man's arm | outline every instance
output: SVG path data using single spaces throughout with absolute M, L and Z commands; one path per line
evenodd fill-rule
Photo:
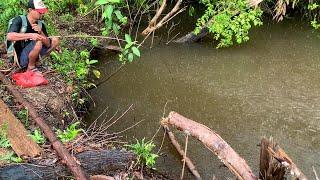
M 43 39 L 42 40 L 43 44 L 47 47 L 50 47 L 51 45 L 49 38 L 42 32 L 44 31 L 41 31 L 41 34 L 39 35 L 41 35 Z
M 32 24 L 31 27 L 32 25 L 32 29 L 39 33 L 40 36 L 41 34 L 42 38 L 41 40 L 42 42 L 46 47 L 50 47 L 51 46 L 49 38 L 47 37 L 47 33 L 43 31 L 45 31 L 45 30 L 44 26 L 42 29 L 36 24 Z
M 20 16 L 18 16 L 14 19 L 13 19 L 12 23 L 9 28 L 7 36 L 7 40 L 12 41 L 31 40 L 29 39 L 37 41 L 38 40 L 42 40 L 43 38 L 42 36 L 36 33 L 19 33 L 22 26 L 22 20 Z
M 28 40 L 32 39 L 33 40 L 40 40 L 42 41 L 44 39 L 43 36 L 40 35 L 36 33 L 21 33 L 13 32 L 9 32 L 7 35 L 7 39 L 10 41 L 15 41 Z

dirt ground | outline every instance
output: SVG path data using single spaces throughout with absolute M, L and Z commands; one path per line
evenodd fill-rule
M 17 87 L 27 101 L 31 103 L 37 110 L 41 117 L 43 117 L 49 126 L 53 129 L 65 129 L 70 123 L 79 119 L 77 111 L 78 111 L 77 107 L 74 107 L 71 101 L 71 96 L 73 87 L 69 86 L 64 82 L 62 77 L 43 61 L 40 70 L 45 76 L 49 82 L 48 85 L 29 88 L 25 88 Z M 88 35 L 100 35 L 99 25 L 93 24 L 91 23 L 90 19 L 83 19 L 79 18 L 77 22 L 73 23 L 73 26 L 63 23 L 58 24 L 61 34 L 64 35 L 79 33 L 79 30 Z M 126 179 L 129 177 L 134 177 L 134 179 L 171 179 L 167 176 L 156 171 L 149 169 L 145 169 L 141 170 L 139 166 L 134 168 L 120 170 L 117 174 L 113 176 L 116 179 Z M 2 63 L 0 63 L 0 71 L 7 75 L 7 78 L 11 80 L 12 84 L 14 84 L 11 78 L 13 73 L 21 71 L 17 68 L 10 69 L 14 65 L 6 59 L 6 52 L 4 44 L 0 44 L 0 55 Z M 42 146 L 45 153 L 38 160 L 30 159 L 24 162 L 33 163 L 31 162 L 40 161 L 42 165 L 49 165 L 58 161 L 51 146 L 48 142 Z M 0 96 L 15 114 L 16 113 L 23 108 L 19 103 L 15 101 L 11 94 L 7 91 L 4 84 L 0 83 Z M 69 45 L 73 45 L 69 48 L 91 48 L 89 43 L 87 43 L 82 39 L 73 38 L 67 40 Z M 28 130 L 33 131 L 37 126 L 31 121 Z M 80 148 L 80 151 L 93 148 L 88 147 L 86 148 Z M 65 146 L 70 149 L 72 145 L 68 144 Z M 101 44 L 108 44 L 107 39 Z M 81 28 L 83 27 L 91 27 L 89 28 Z M 71 148 L 73 152 L 75 150 Z

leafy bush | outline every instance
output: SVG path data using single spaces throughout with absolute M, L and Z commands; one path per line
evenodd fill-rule
M 143 163 L 149 167 L 151 168 L 155 165 L 156 161 L 156 158 L 159 156 L 156 154 L 152 153 L 152 151 L 155 146 L 156 145 L 152 142 L 144 142 L 145 139 L 142 139 L 142 140 L 140 143 L 137 139 L 135 144 L 127 145 L 126 146 L 130 148 L 137 156 L 138 163 Z
M 125 38 L 126 44 L 124 49 L 122 49 L 121 53 L 119 55 L 119 61 L 123 63 L 128 62 L 132 62 L 134 59 L 134 57 L 140 57 L 140 51 L 137 46 L 135 46 L 134 42 L 132 40 L 130 35 L 126 34 L 125 33 Z
M 26 14 L 26 2 L 28 1 L 22 0 L 1 0 L 0 3 L 0 30 L 0 34 L 3 34 L 3 36 L 0 36 L 0 40 L 2 41 L 4 40 L 4 36 L 6 33 L 8 28 L 8 24 L 9 20 L 17 16 L 17 15 L 21 15 Z
M 262 25 L 261 17 L 263 12 L 258 8 L 248 8 L 247 0 L 228 0 L 224 1 L 222 0 L 218 1 L 208 0 L 202 0 L 201 2 L 206 5 L 207 8 L 203 16 L 199 20 L 198 18 L 197 27 L 195 30 L 196 34 L 200 33 L 200 29 L 204 26 L 207 26 L 214 39 L 219 41 L 217 48 L 223 47 L 227 47 L 233 45 L 234 39 L 238 45 L 249 40 L 248 33 L 252 26 L 258 26 Z
M 23 109 L 17 112 L 17 118 L 21 120 L 25 126 L 26 127 L 30 126 L 29 125 L 29 120 L 28 109 L 26 108 L 24 109 Z
M 0 129 L 0 148 L 7 148 L 11 147 L 11 144 L 7 136 L 8 128 L 8 124 L 3 124 Z
M 51 57 L 53 58 L 53 62 L 52 64 L 53 68 L 60 72 L 65 78 L 69 83 L 73 84 L 75 80 L 79 81 L 80 84 L 85 84 L 87 81 L 87 76 L 89 72 L 89 68 L 94 64 L 98 62 L 98 60 L 94 60 L 90 59 L 90 55 L 89 51 L 85 50 L 84 50 L 80 52 L 76 50 L 71 51 L 63 47 L 61 55 L 60 53 L 54 52 L 51 53 Z
M 74 122 L 76 123 L 72 123 L 68 128 L 67 126 L 67 129 L 63 131 L 59 130 L 57 130 L 57 135 L 62 142 L 64 143 L 69 142 L 76 138 L 77 137 L 79 133 L 83 131 L 83 129 L 78 129 L 77 126 L 81 123 L 79 122 Z
M 19 157 L 17 157 L 15 153 L 11 151 L 5 155 L 1 155 L 0 157 L 0 161 L 4 162 L 3 161 L 7 162 L 20 163 L 24 161 Z
M 38 144 L 42 144 L 45 143 L 46 140 L 45 137 L 44 137 L 39 129 L 35 129 L 33 134 L 29 134 L 29 135 L 32 139 L 32 140 Z
M 123 4 L 123 0 L 99 0 L 94 4 L 97 6 L 101 6 L 102 10 L 102 17 L 104 21 L 105 19 L 105 26 L 102 30 L 102 35 L 106 36 L 110 34 L 112 32 L 118 35 L 120 31 L 121 25 L 123 25 L 127 24 L 128 20 L 127 17 L 123 16 L 122 12 L 120 11 L 119 6 Z
M 53 0 L 55 1 L 49 0 L 45 0 L 45 4 L 49 7 L 50 11 L 54 13 L 60 13 L 72 12 L 77 9 L 80 5 L 87 3 L 88 3 L 87 1 L 79 0 Z

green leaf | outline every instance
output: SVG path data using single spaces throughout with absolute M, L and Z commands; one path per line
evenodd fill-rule
M 125 34 L 125 39 L 128 44 L 132 44 L 132 40 L 130 35 L 129 34 Z
M 133 54 L 139 57 L 140 57 L 140 50 L 136 47 L 134 46 L 130 49 L 132 49 Z
M 112 20 L 112 14 L 114 9 L 113 5 L 108 5 L 105 9 L 104 14 L 106 14 L 106 18 L 110 20 L 111 18 Z
M 130 43 L 128 43 L 126 44 L 124 49 L 126 49 L 126 50 L 130 48 L 133 44 L 132 42 Z
M 114 12 L 114 13 L 118 19 L 119 20 L 121 20 L 123 17 L 122 13 L 120 12 L 122 11 L 117 10 L 115 11 Z
M 90 60 L 86 63 L 89 65 L 93 65 L 92 64 L 98 63 L 98 60 Z
M 131 62 L 132 62 L 134 58 L 133 53 L 129 53 L 128 56 L 128 61 Z
M 109 4 L 110 3 L 117 4 L 121 3 L 121 0 L 107 0 Z
M 118 24 L 114 23 L 113 26 L 113 30 L 116 35 L 119 35 L 120 26 Z
M 117 4 L 121 3 L 121 0 L 99 0 L 94 4 L 97 5 L 112 4 Z
M 106 0 L 99 0 L 94 4 L 97 5 L 103 5 L 108 3 L 110 1 Z
M 96 70 L 93 70 L 93 75 L 94 73 L 95 77 L 99 79 L 101 76 L 101 75 L 100 71 Z

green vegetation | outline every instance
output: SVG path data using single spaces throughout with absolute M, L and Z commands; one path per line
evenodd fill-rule
M 11 146 L 11 144 L 7 136 L 8 128 L 8 124 L 3 124 L 0 128 L 0 148 L 10 148 Z
M 0 34 L 4 34 L 1 36 L 0 37 L 0 41 L 2 41 L 4 40 L 4 36 L 5 33 L 8 28 L 8 24 L 9 20 L 13 18 L 18 15 L 21 15 L 26 14 L 26 2 L 28 1 L 22 0 L 1 0 L 0 3 Z
M 33 133 L 34 134 L 29 134 L 29 135 L 32 139 L 32 140 L 38 144 L 44 144 L 46 140 L 45 138 L 39 129 L 35 129 Z
M 3 162 L 15 163 L 19 163 L 23 162 L 22 158 L 15 156 L 17 155 L 13 152 L 11 151 L 5 155 L 0 156 L 0 161 Z
M 29 120 L 28 109 L 26 108 L 24 109 L 23 109 L 17 112 L 17 118 L 21 120 L 25 126 L 26 127 L 30 126 L 29 125 Z
M 90 59 L 90 52 L 87 50 L 83 50 L 79 52 L 78 50 L 70 50 L 66 48 L 62 48 L 62 53 L 53 52 L 51 53 L 52 61 L 52 67 L 58 71 L 64 78 L 67 83 L 74 86 L 74 90 L 72 94 L 72 98 L 73 102 L 76 106 L 80 107 L 84 104 L 85 100 L 80 96 L 81 88 L 89 88 L 95 84 L 89 82 L 88 79 L 89 70 L 92 69 L 94 64 L 98 63 L 98 60 Z M 93 72 L 96 77 L 100 79 L 100 72 L 94 69 Z
M 130 35 L 126 34 L 125 35 L 125 40 L 127 44 L 126 44 L 124 49 L 122 49 L 121 53 L 119 55 L 119 61 L 123 63 L 127 62 L 131 62 L 130 63 L 134 60 L 135 57 L 140 57 L 140 51 L 133 41 L 132 40 Z
M 154 166 L 156 162 L 156 158 L 159 156 L 156 154 L 152 153 L 152 151 L 155 146 L 156 145 L 152 142 L 145 142 L 144 143 L 145 139 L 142 139 L 140 143 L 137 139 L 135 144 L 127 145 L 126 146 L 130 148 L 137 156 L 138 163 L 141 163 L 146 165 L 151 168 L 154 167 Z
M 96 6 L 101 7 L 102 11 L 102 19 L 105 20 L 105 26 L 102 30 L 102 35 L 106 36 L 110 34 L 112 31 L 115 35 L 119 35 L 120 31 L 122 25 L 126 25 L 128 21 L 127 17 L 123 16 L 122 12 L 120 11 L 119 6 L 122 6 L 124 2 L 125 1 L 119 0 L 98 0 L 95 4 Z
M 252 25 L 257 26 L 262 25 L 261 17 L 263 12 L 258 8 L 253 9 L 249 8 L 246 0 L 238 0 L 218 1 L 218 2 L 207 0 L 200 1 L 205 4 L 207 8 L 203 16 L 199 19 L 197 23 L 197 27 L 195 30 L 196 34 L 200 33 L 200 29 L 204 26 L 207 26 L 210 32 L 215 40 L 219 40 L 217 47 L 227 47 L 233 45 L 234 40 L 239 44 L 240 44 L 249 40 L 248 34 L 250 29 L 251 29 Z
M 66 130 L 63 131 L 59 130 L 58 129 L 56 133 L 60 140 L 64 143 L 70 142 L 71 141 L 77 137 L 80 133 L 81 132 L 83 132 L 83 129 L 80 129 L 76 127 L 81 123 L 79 122 L 74 122 L 76 123 L 72 123 Z
M 11 144 L 7 136 L 8 128 L 8 124 L 3 124 L 0 128 L 0 148 L 11 148 Z M 17 157 L 15 153 L 11 151 L 5 155 L 0 155 L 0 161 L 5 162 L 21 163 L 23 160 L 19 157 Z
M 53 60 L 52 66 L 60 72 L 65 78 L 69 83 L 73 84 L 74 79 L 75 80 L 79 82 L 79 84 L 86 84 L 87 82 L 87 77 L 89 72 L 89 68 L 94 64 L 98 62 L 98 60 L 96 60 L 90 59 L 90 53 L 88 50 L 84 50 L 80 52 L 79 53 L 76 49 L 72 51 L 66 48 L 62 48 L 62 53 L 52 52 L 52 56 Z

